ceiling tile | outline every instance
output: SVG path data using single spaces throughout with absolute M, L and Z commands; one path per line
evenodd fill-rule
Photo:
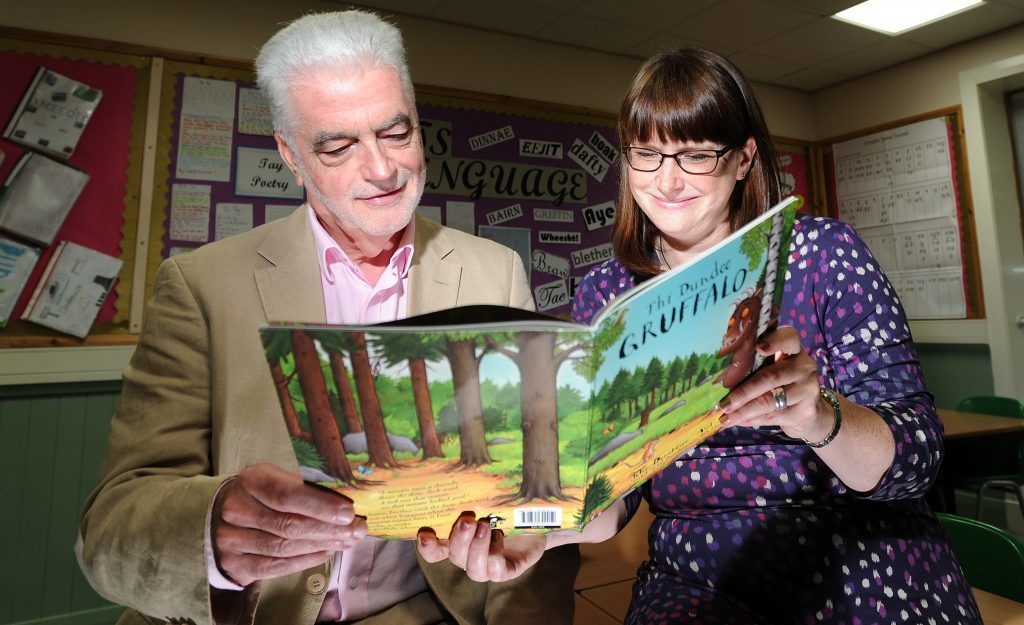
M 524 3 L 536 6 L 540 6 L 552 8 L 560 10 L 569 10 L 588 2 L 590 0 L 522 0 Z
M 769 0 L 773 3 L 820 16 L 829 16 L 858 4 L 864 0 Z
M 813 21 L 805 24 L 785 34 L 751 46 L 748 50 L 769 56 L 803 63 L 809 59 L 825 60 L 861 49 L 884 40 L 884 35 L 829 18 L 817 18 Z
M 1019 23 L 1024 23 L 1024 10 L 1010 5 L 988 2 L 950 18 L 939 21 L 905 33 L 897 38 L 936 48 L 940 48 L 971 39 Z
M 727 57 L 733 62 L 749 80 L 753 81 L 770 83 L 781 76 L 792 74 L 804 68 L 806 64 L 800 64 L 744 51 L 740 51 Z
M 798 26 L 816 18 L 812 15 L 762 1 L 750 0 L 726 0 L 705 11 L 670 28 L 669 32 L 673 34 L 713 41 L 738 49 L 746 48 L 752 43 L 765 40 L 790 31 Z
M 789 75 L 778 78 L 772 81 L 775 84 L 809 92 L 813 92 L 822 88 L 841 82 L 850 77 L 838 73 L 826 70 L 811 67 L 799 71 Z
M 641 42 L 653 36 L 655 32 L 582 15 L 563 15 L 535 34 L 539 38 L 558 43 L 617 53 L 624 53 Z
M 407 0 L 360 0 L 357 2 L 339 2 L 345 6 L 361 7 L 373 9 L 383 12 L 420 16 L 429 16 L 435 7 L 439 4 L 441 0 L 425 0 L 421 2 L 410 2 Z
M 688 0 L 684 2 L 677 0 L 631 0 L 627 3 L 620 0 L 588 0 L 578 6 L 572 13 L 580 14 L 658 31 L 674 25 L 714 5 L 716 0 Z
M 479 2 L 475 0 L 442 0 L 431 15 L 437 19 L 479 28 L 520 35 L 533 35 L 565 12 L 556 9 L 528 4 L 513 0 L 504 0 L 500 2 Z
M 736 51 L 733 47 L 722 45 L 714 42 L 668 34 L 658 34 L 640 43 L 627 51 L 628 54 L 642 58 L 646 58 L 658 52 L 683 46 L 695 46 L 707 49 L 726 56 Z
M 853 76 L 865 74 L 883 69 L 931 52 L 931 48 L 918 44 L 897 39 L 887 39 L 861 49 L 824 61 L 818 64 L 821 68 Z

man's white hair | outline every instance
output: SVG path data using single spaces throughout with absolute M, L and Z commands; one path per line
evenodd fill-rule
M 255 61 L 258 84 L 271 106 L 274 128 L 286 136 L 293 125 L 292 113 L 287 91 L 292 83 L 307 70 L 388 67 L 394 68 L 398 73 L 409 105 L 414 105 L 414 92 L 406 61 L 402 36 L 397 28 L 373 13 L 359 10 L 344 11 L 306 15 L 290 23 L 275 34 L 263 45 Z

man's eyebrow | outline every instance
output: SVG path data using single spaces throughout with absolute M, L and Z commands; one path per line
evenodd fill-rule
M 399 126 L 403 125 L 411 127 L 412 123 L 411 117 L 408 114 L 400 113 L 386 121 L 375 129 L 376 133 L 387 131 Z
M 314 135 L 312 142 L 313 148 L 316 149 L 322 148 L 324 145 L 333 141 L 356 140 L 357 136 L 351 133 L 340 131 L 330 132 L 326 131 L 322 131 Z
M 335 141 L 354 141 L 358 140 L 357 134 L 343 131 L 321 131 L 314 135 L 312 142 L 314 149 L 320 149 L 326 144 Z M 403 125 L 412 127 L 412 121 L 410 116 L 404 113 L 400 113 L 385 121 L 374 129 L 375 134 L 387 131 Z

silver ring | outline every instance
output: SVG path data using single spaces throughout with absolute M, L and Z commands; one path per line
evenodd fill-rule
M 784 410 L 788 405 L 788 401 L 786 393 L 784 389 L 780 387 L 777 387 L 772 390 L 774 401 L 775 410 Z

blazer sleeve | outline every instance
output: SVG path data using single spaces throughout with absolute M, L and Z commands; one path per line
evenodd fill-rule
M 212 622 L 204 543 L 206 518 L 213 496 L 224 478 L 211 477 L 211 417 L 209 379 L 209 329 L 202 310 L 173 258 L 161 264 L 139 343 L 124 374 L 122 396 L 111 426 L 107 451 L 98 486 L 87 500 L 81 516 L 76 554 L 89 583 L 104 597 L 159 618 L 184 618 L 199 622 Z
M 509 250 L 511 257 L 510 261 L 511 269 L 511 286 L 509 306 L 532 311 L 536 309 L 535 303 L 531 293 L 530 288 L 523 264 L 518 254 L 513 251 Z

